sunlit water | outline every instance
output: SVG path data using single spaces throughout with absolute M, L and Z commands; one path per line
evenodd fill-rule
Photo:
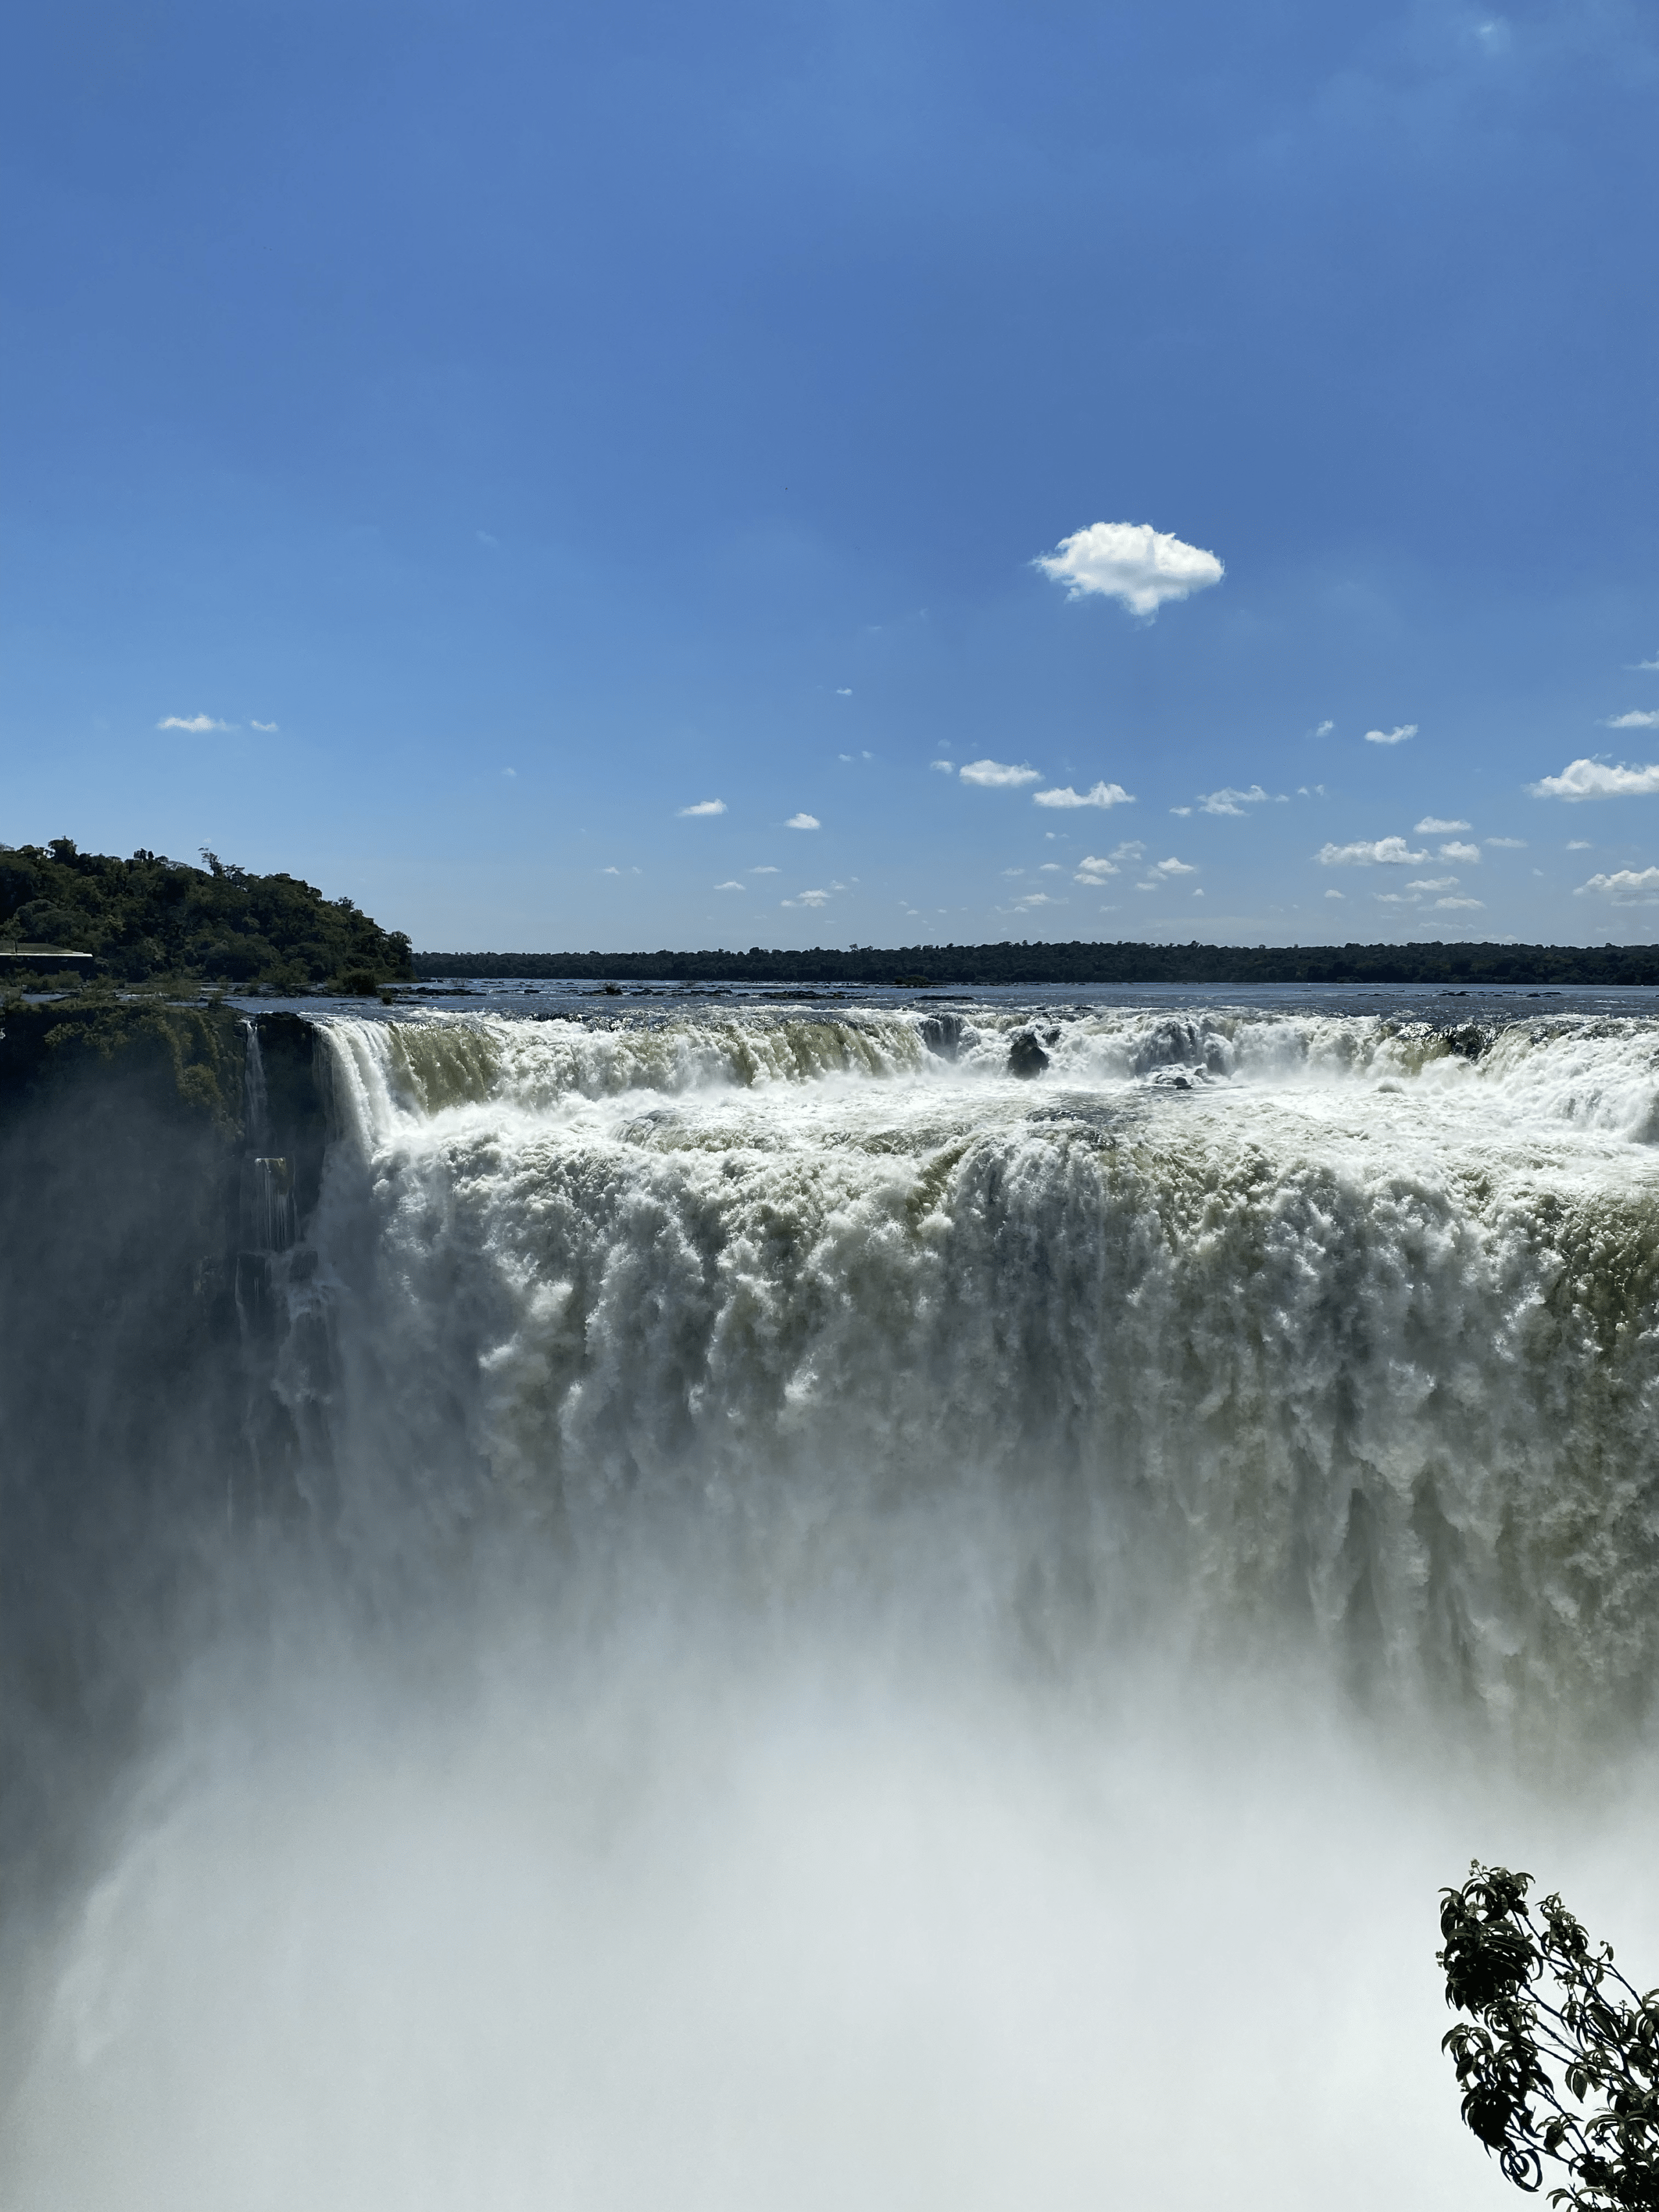
M 6 2200 L 36 2212 L 721 2208 L 1444 2207 L 1504 2202 L 1507 2187 L 1458 2125 L 1434 1966 L 1434 1893 L 1477 1853 L 1534 1867 L 1650 1981 L 1659 1972 L 1651 1717 L 1659 1665 L 1659 1022 L 1542 1006 L 1492 1031 L 1366 1012 L 957 1004 L 863 1006 L 325 1019 L 333 1135 L 321 1203 L 280 1267 L 289 1317 L 276 1382 L 306 1442 L 299 1504 L 238 1521 L 221 1589 L 141 1771 L 123 1782 L 102 1871 L 35 1963 L 39 2031 L 10 2128 Z M 1008 1072 L 1023 1037 L 1047 1058 L 1028 1079 Z

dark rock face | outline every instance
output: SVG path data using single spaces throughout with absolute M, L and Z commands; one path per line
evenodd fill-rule
M 1049 1066 L 1049 1055 L 1030 1030 L 1017 1033 L 1011 1043 L 1006 1069 L 1010 1074 L 1024 1079 L 1036 1078 Z
M 248 1025 L 232 1011 L 57 1006 L 8 1010 L 0 1037 L 0 1762 L 9 1780 L 0 1823 L 0 1890 L 12 1896 L 50 1879 L 87 1806 L 142 1727 L 153 1655 L 196 1602 L 212 1548 L 252 1513 L 280 1514 L 294 1486 L 292 1422 L 270 1384 L 280 1327 L 256 1196 L 278 1192 L 290 1217 L 315 1205 L 325 1130 L 310 1026 L 288 1016 L 262 1018 L 263 1097 L 250 1114 Z

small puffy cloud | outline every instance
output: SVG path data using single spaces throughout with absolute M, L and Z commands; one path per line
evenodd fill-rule
M 984 787 L 1017 787 L 1042 781 L 1041 773 L 1026 764 L 1012 765 L 985 758 L 963 765 L 959 771 L 960 779 L 964 782 Z
M 746 887 L 738 879 L 730 879 L 717 884 L 714 888 L 718 891 L 743 891 Z
M 1073 879 L 1080 884 L 1098 886 L 1120 872 L 1115 860 L 1087 854 L 1080 862 Z
M 1206 814 L 1242 817 L 1245 806 L 1267 802 L 1269 794 L 1258 783 L 1246 789 L 1224 787 L 1210 793 L 1197 795 L 1200 810 Z
M 1469 896 L 1449 896 L 1437 899 L 1433 902 L 1437 910 L 1484 910 L 1484 902 Z
M 818 818 L 805 811 L 800 811 L 788 818 L 784 826 L 788 829 L 798 830 L 815 830 L 822 826 Z
M 155 726 L 159 730 L 174 729 L 195 734 L 201 734 L 216 732 L 227 732 L 233 731 L 235 726 L 227 721 L 211 717 L 204 713 L 191 717 L 168 716 L 159 721 Z
M 1427 851 L 1411 851 L 1403 837 L 1391 836 L 1372 841 L 1359 841 L 1343 845 L 1327 842 L 1315 857 L 1321 866 L 1419 865 L 1429 858 Z
M 819 888 L 804 890 L 793 899 L 785 899 L 781 902 L 781 906 L 790 908 L 819 908 L 827 904 L 831 895 L 828 890 Z
M 775 866 L 763 865 L 750 868 L 747 872 L 757 875 L 769 875 L 781 872 Z
M 1061 905 L 1066 902 L 1051 897 L 1048 893 L 1039 890 L 1024 896 L 1016 903 L 1016 910 L 1024 910 L 1032 908 Z
M 1659 904 L 1659 866 L 1651 866 L 1640 872 L 1626 869 L 1609 873 L 1598 873 L 1577 888 L 1575 896 L 1596 895 L 1606 896 L 1614 904 Z
M 1444 891 L 1455 886 L 1459 879 L 1454 875 L 1442 878 L 1412 879 L 1407 885 L 1407 890 L 1419 891 Z
M 1069 786 L 1048 789 L 1033 794 L 1033 803 L 1044 807 L 1066 809 L 1090 807 L 1108 809 L 1118 805 L 1136 803 L 1135 799 L 1116 782 L 1097 781 L 1088 792 L 1079 793 Z
M 1169 811 L 1174 816 L 1183 817 L 1189 817 L 1194 811 L 1190 805 L 1171 806 Z
M 1364 742 L 1383 745 L 1395 745 L 1417 735 L 1419 725 L 1396 726 L 1392 731 L 1371 730 L 1364 732 Z
M 1659 672 L 1659 658 L 1645 660 L 1632 665 L 1637 671 L 1650 672 Z
M 1463 842 L 1454 841 L 1441 844 L 1437 855 L 1443 860 L 1464 864 L 1477 864 L 1482 857 L 1479 847 Z
M 1219 583 L 1224 573 L 1223 563 L 1213 555 L 1145 524 L 1097 522 L 1061 540 L 1054 553 L 1039 557 L 1036 564 L 1049 580 L 1066 585 L 1068 599 L 1097 595 L 1117 599 L 1136 615 L 1150 620 L 1164 602 L 1183 600 L 1194 592 Z
M 1484 842 L 1488 848 L 1502 849 L 1526 849 L 1528 841 L 1510 837 L 1487 837 Z
M 930 769 L 951 775 L 955 772 L 955 764 L 951 759 L 937 758 L 929 763 Z
M 1642 728 L 1659 728 L 1659 710 L 1644 711 L 1634 710 L 1606 720 L 1604 726 L 1613 729 Z
M 1161 878 L 1170 878 L 1190 875 L 1199 872 L 1195 865 L 1185 863 L 1174 855 L 1165 860 L 1152 865 L 1148 872 L 1152 876 Z
M 1571 851 L 1591 849 L 1591 841 L 1578 839 L 1567 841 L 1565 849 Z
M 1328 900 L 1334 900 L 1340 901 L 1345 899 L 1346 895 L 1334 887 L 1327 890 L 1324 896 Z
M 1022 877 L 1025 872 L 1023 868 L 1008 868 L 1001 872 L 1005 878 L 1016 878 Z
M 1573 801 L 1618 796 L 1649 795 L 1659 792 L 1659 763 L 1637 767 L 1610 764 L 1587 757 L 1572 760 L 1559 775 L 1545 777 L 1526 787 L 1531 796 Z
M 835 696 L 847 697 L 853 696 L 851 687 L 838 687 Z
M 718 799 L 712 799 L 689 805 L 678 810 L 680 817 L 696 817 L 721 816 L 726 811 L 726 802 Z
M 1060 864 L 1054 863 L 1044 863 L 1040 866 L 1039 872 L 1063 872 Z
M 619 867 L 613 866 L 608 866 L 601 868 L 599 872 L 608 876 L 618 877 L 623 872 Z
M 1312 733 L 1315 738 L 1322 738 L 1333 732 L 1335 727 L 1334 720 L 1328 719 L 1322 721 Z M 1342 896 L 1340 893 L 1328 894 L 1328 896 Z
M 1443 818 L 1426 814 L 1414 827 L 1413 834 L 1422 836 L 1442 835 L 1468 830 L 1472 826 L 1468 821 L 1456 818 Z
M 280 726 L 274 721 L 264 722 L 255 719 L 251 719 L 250 726 L 253 730 L 264 733 L 277 733 Z

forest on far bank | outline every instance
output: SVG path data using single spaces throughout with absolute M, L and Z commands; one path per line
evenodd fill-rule
M 328 901 L 317 888 L 286 874 L 257 875 L 205 851 L 200 868 L 141 849 L 127 859 L 81 853 L 72 840 L 58 837 L 45 846 L 0 847 L 0 952 L 15 955 L 4 962 L 5 981 L 30 981 L 29 951 L 89 953 L 96 963 L 93 974 L 126 985 L 172 982 L 248 989 L 257 986 L 296 995 L 329 983 L 359 988 L 410 976 L 409 939 L 382 929 L 348 898 Z
M 1432 943 L 1307 947 L 1068 942 L 769 950 L 600 953 L 416 952 L 416 973 L 431 980 L 477 977 L 915 985 L 1376 983 L 1659 985 L 1659 945 L 1583 947 L 1487 943 Z

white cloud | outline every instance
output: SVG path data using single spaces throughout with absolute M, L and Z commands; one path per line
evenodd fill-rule
M 1087 807 L 1108 809 L 1118 805 L 1136 803 L 1135 799 L 1116 782 L 1097 781 L 1088 792 L 1080 793 L 1068 785 L 1033 793 L 1033 803 L 1046 808 L 1068 809 Z
M 747 872 L 757 875 L 769 875 L 780 872 L 778 867 L 769 865 L 763 865 L 750 868 Z
M 1616 766 L 1587 757 L 1571 761 L 1559 775 L 1546 777 L 1525 787 L 1532 796 L 1574 801 L 1615 796 L 1648 795 L 1659 791 L 1659 763 L 1638 767 Z
M 1170 807 L 1169 811 L 1171 815 L 1185 818 L 1191 816 L 1193 810 L 1189 805 Z
M 986 758 L 963 765 L 958 773 L 962 781 L 977 786 L 988 787 L 1016 787 L 1041 781 L 1041 773 L 1026 764 L 1010 765 Z
M 1039 872 L 1064 872 L 1060 864 L 1052 863 L 1041 864 Z
M 1652 659 L 1644 660 L 1633 665 L 1636 670 L 1650 672 L 1659 672 L 1659 657 Z
M 1117 599 L 1136 614 L 1150 619 L 1164 602 L 1183 600 L 1193 592 L 1219 583 L 1224 573 L 1222 562 L 1213 555 L 1145 524 L 1098 522 L 1063 538 L 1054 554 L 1040 556 L 1036 564 L 1050 580 L 1066 584 L 1069 599 L 1097 594 Z
M 517 772 L 515 769 L 511 767 L 506 767 L 501 771 L 502 779 L 516 780 Z
M 1411 851 L 1402 837 L 1392 836 L 1373 841 L 1360 841 L 1340 846 L 1328 842 L 1315 857 L 1321 866 L 1418 865 L 1429 858 L 1426 851 Z
M 159 730 L 174 729 L 197 734 L 213 732 L 228 732 L 233 731 L 236 726 L 202 713 L 190 718 L 169 716 L 159 721 L 155 726 Z
M 949 774 L 955 772 L 955 763 L 950 760 L 943 758 L 937 758 L 929 763 L 929 766 L 933 770 Z
M 1528 841 L 1510 837 L 1487 837 L 1485 842 L 1488 848 L 1504 849 L 1526 849 Z
M 822 825 L 818 818 L 805 811 L 800 811 L 788 818 L 784 825 L 787 829 L 798 830 L 812 830 L 819 829 Z
M 623 872 L 619 867 L 613 866 L 602 867 L 599 872 L 609 876 L 618 877 Z
M 812 889 L 803 891 L 793 899 L 784 899 L 780 902 L 783 907 L 794 908 L 820 908 L 828 903 L 831 893 L 823 889 Z
M 1607 896 L 1615 904 L 1659 904 L 1659 866 L 1638 872 L 1627 869 L 1594 876 L 1576 890 L 1575 896 L 1593 893 Z
M 1460 879 L 1455 876 L 1449 876 L 1444 878 L 1413 879 L 1407 884 L 1407 890 L 1419 891 L 1444 891 L 1455 886 Z
M 1148 872 L 1154 877 L 1168 878 L 1190 875 L 1199 872 L 1195 865 L 1186 863 L 1173 856 L 1152 865 Z
M 1468 896 L 1449 896 L 1437 899 L 1433 902 L 1437 910 L 1468 909 L 1474 910 L 1484 910 L 1484 902 Z
M 1266 802 L 1269 795 L 1258 783 L 1244 790 L 1224 787 L 1207 794 L 1197 794 L 1198 801 L 1202 811 L 1207 814 L 1242 817 L 1244 806 Z
M 276 733 L 280 726 L 274 721 L 264 722 L 252 718 L 250 726 L 256 731 L 264 733 Z
M 1016 902 L 1016 911 L 1024 910 L 1030 908 L 1063 905 L 1066 902 L 1053 898 L 1046 892 L 1036 891 L 1024 896 Z
M 1328 719 L 1320 723 L 1313 732 L 1314 738 L 1322 738 L 1333 732 L 1335 727 L 1334 720 Z M 1340 893 L 1328 895 L 1340 896 Z
M 1364 733 L 1364 742 L 1384 745 L 1394 745 L 1405 741 L 1416 735 L 1419 726 L 1413 724 L 1395 726 L 1392 731 L 1371 730 Z
M 1659 710 L 1648 711 L 1632 710 L 1619 716 L 1607 719 L 1603 726 L 1615 729 L 1635 728 L 1659 728 Z
M 746 888 L 739 880 L 730 879 L 717 884 L 714 888 L 718 891 L 742 891 Z
M 853 696 L 851 687 L 837 687 L 836 696 Z
M 1467 819 L 1443 818 L 1426 814 L 1414 827 L 1413 835 L 1442 835 L 1468 830 L 1472 826 Z
M 1482 857 L 1480 848 L 1476 846 L 1463 842 L 1454 841 L 1441 844 L 1437 855 L 1443 860 L 1465 864 L 1478 864 Z
M 1327 890 L 1324 895 L 1328 900 L 1345 900 L 1347 896 L 1334 887 Z
M 1567 842 L 1565 849 L 1571 851 L 1592 849 L 1590 840 L 1572 840 Z
M 712 817 L 722 815 L 726 811 L 726 803 L 718 798 L 686 805 L 678 811 L 681 817 Z
M 1008 868 L 1001 872 L 1005 878 L 1016 878 L 1022 877 L 1025 872 L 1023 868 Z
M 1115 860 L 1089 854 L 1082 860 L 1073 880 L 1081 884 L 1097 887 L 1120 872 Z

